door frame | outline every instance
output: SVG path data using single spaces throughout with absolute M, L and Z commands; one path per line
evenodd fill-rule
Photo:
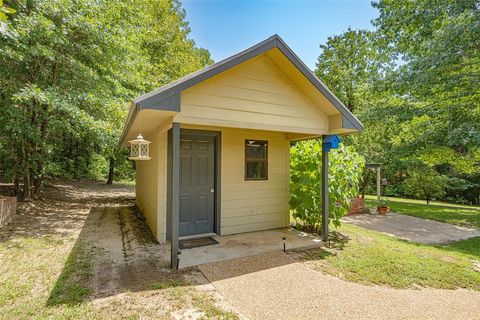
M 180 135 L 185 134 L 195 135 L 201 137 L 214 137 L 214 230 L 215 234 L 220 235 L 221 233 L 221 131 L 215 131 L 191 129 L 186 129 L 180 128 Z M 167 202 L 166 233 L 166 239 L 170 241 L 171 209 L 171 205 L 170 201 L 171 197 L 172 163 L 172 129 L 168 129 L 167 158 Z

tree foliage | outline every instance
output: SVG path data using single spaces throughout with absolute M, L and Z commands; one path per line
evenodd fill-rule
M 378 91 L 376 87 L 379 78 L 388 71 L 390 64 L 389 56 L 387 47 L 383 46 L 381 40 L 377 38 L 375 33 L 367 30 L 353 30 L 349 29 L 345 33 L 329 37 L 325 45 L 320 45 L 321 50 L 321 54 L 318 59 L 315 72 L 318 77 L 327 83 L 330 89 L 334 91 L 338 98 L 352 111 L 358 111 L 357 109 L 362 107 L 364 103 L 363 97 L 370 91 Z
M 188 38 L 189 29 L 185 19 L 185 13 L 177 0 L 91 1 L 58 0 L 50 1 L 26 1 L 12 1 L 9 5 L 17 12 L 10 16 L 9 24 L 14 36 L 2 36 L 0 51 L 0 146 L 0 177 L 6 180 L 13 179 L 17 185 L 23 185 L 23 196 L 27 198 L 38 193 L 45 177 L 105 179 L 110 166 L 117 164 L 117 168 L 125 168 L 125 151 L 117 146 L 120 133 L 130 100 L 134 97 L 196 70 L 211 62 L 208 51 L 196 47 L 194 42 Z M 117 178 L 128 177 L 130 173 L 116 171 Z
M 409 175 L 409 171 L 414 167 L 428 175 L 432 170 L 447 177 L 447 183 L 452 184 L 444 198 L 449 200 L 473 202 L 480 201 L 480 90 L 480 11 L 476 0 L 453 1 L 449 0 L 433 1 L 429 0 L 407 1 L 383 0 L 372 3 L 379 11 L 379 17 L 373 21 L 374 31 L 350 30 L 341 35 L 330 37 L 319 58 L 317 73 L 340 99 L 347 105 L 354 101 L 357 107 L 352 109 L 366 126 L 361 136 L 349 138 L 347 142 L 354 145 L 368 162 L 379 162 L 390 183 L 388 190 L 394 195 L 407 195 L 406 185 L 402 183 Z M 355 93 L 353 100 L 344 94 L 349 91 Z M 341 66 L 330 70 L 325 65 Z M 458 188 L 459 184 L 464 187 L 461 192 Z M 343 72 L 342 67 L 352 72 Z
M 295 143 L 291 148 L 290 193 L 290 205 L 294 218 L 299 220 L 306 228 L 312 228 L 315 232 L 319 233 L 322 219 L 321 207 L 321 174 L 322 166 L 321 162 L 322 154 L 322 145 L 320 140 L 309 140 Z M 350 208 L 351 199 L 358 195 L 360 182 L 364 163 L 363 158 L 356 153 L 352 146 L 345 147 L 342 144 L 339 149 L 333 150 L 330 155 L 329 170 L 329 216 L 336 227 L 340 225 L 340 218 L 347 214 Z
M 11 35 L 11 32 L 7 23 L 8 19 L 8 15 L 15 13 L 14 9 L 10 7 L 5 5 L 2 0 L 0 0 L 0 34 L 4 34 L 2 35 L 7 36 Z
M 443 197 L 445 194 L 445 190 L 447 186 L 447 182 L 445 177 L 440 175 L 432 169 L 420 170 L 416 169 L 410 171 L 407 178 L 403 181 L 405 193 L 409 196 L 419 199 L 425 199 L 428 205 L 432 199 L 439 198 Z

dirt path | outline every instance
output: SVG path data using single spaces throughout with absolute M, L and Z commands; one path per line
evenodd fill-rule
M 133 206 L 133 187 L 121 185 L 108 186 L 93 183 L 68 183 L 51 185 L 45 188 L 40 201 L 21 203 L 17 214 L 6 228 L 0 228 L 0 319 L 48 318 L 95 319 L 198 319 L 207 318 L 238 319 L 223 298 L 198 270 L 193 268 L 177 273 L 169 270 L 165 246 L 157 244 L 142 217 Z
M 170 274 L 169 265 L 167 259 L 166 247 L 156 244 L 150 232 L 132 206 L 123 207 L 115 207 L 93 208 L 81 234 L 80 240 L 88 243 L 96 249 L 93 261 L 93 277 L 91 282 L 94 289 L 93 298 L 106 297 L 127 291 L 134 292 L 164 281 Z
M 273 252 L 269 254 L 227 261 L 201 266 L 201 270 L 219 291 L 239 310 L 251 319 L 270 319 L 274 320 L 289 319 L 447 319 L 480 319 L 480 292 L 465 290 L 442 290 L 438 289 L 402 290 L 378 286 L 368 286 L 344 281 L 334 277 L 325 275 L 309 268 L 302 263 L 294 260 L 282 252 Z
M 133 206 L 110 207 L 95 207 L 91 211 L 78 240 L 90 248 L 92 258 L 92 276 L 90 280 L 93 291 L 90 297 L 95 305 L 105 310 L 111 310 L 111 305 L 120 299 L 124 308 L 133 309 L 144 309 L 143 315 L 160 318 L 168 316 L 180 319 L 196 319 L 204 317 L 208 310 L 212 309 L 221 316 L 224 312 L 229 318 L 235 318 L 234 314 L 224 310 L 231 310 L 230 306 L 223 299 L 196 268 L 186 269 L 176 273 L 169 268 L 169 254 L 166 245 L 161 245 L 156 242 L 141 215 Z
M 82 183 L 63 183 L 48 185 L 44 187 L 40 200 L 32 202 L 19 203 L 17 213 L 9 224 L 5 227 L 0 229 L 0 241 L 21 237 L 31 237 L 35 238 L 51 236 L 74 236 L 79 234 L 87 218 L 91 208 L 97 206 L 113 206 L 132 205 L 134 198 L 134 189 L 132 186 L 120 185 L 112 185 L 108 186 L 100 183 Z M 7 192 L 4 185 L 2 191 Z

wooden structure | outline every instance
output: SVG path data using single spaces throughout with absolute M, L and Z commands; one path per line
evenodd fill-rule
M 140 132 L 139 114 L 142 116 L 141 132 L 150 142 L 150 160 L 136 162 L 136 203 L 143 213 L 153 233 L 160 242 L 171 241 L 172 267 L 176 264 L 179 238 L 204 236 L 210 234 L 223 235 L 287 227 L 289 223 L 289 144 L 293 140 L 357 133 L 363 126 L 355 117 L 298 58 L 279 36 L 275 35 L 246 50 L 133 100 L 121 140 L 124 146 Z M 324 152 L 323 160 L 324 235 L 328 232 L 328 153 Z M 336 143 L 332 137 L 323 140 Z

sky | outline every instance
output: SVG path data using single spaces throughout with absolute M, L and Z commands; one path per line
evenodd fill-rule
M 258 0 L 182 0 L 183 7 L 186 11 L 186 19 L 189 23 L 191 30 L 190 37 L 195 40 L 197 46 L 210 50 L 212 59 L 217 62 L 249 47 L 265 39 L 274 34 L 280 35 L 283 39 L 304 62 L 313 70 L 320 52 L 319 44 L 324 44 L 329 36 L 340 34 L 349 28 L 356 29 L 363 28 L 372 29 L 371 20 L 377 17 L 378 11 L 372 7 L 370 0 Z

